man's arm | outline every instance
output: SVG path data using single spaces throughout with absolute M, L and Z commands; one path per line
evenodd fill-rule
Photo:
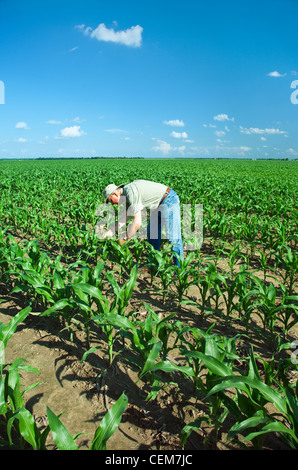
M 141 220 L 142 222 L 141 215 L 141 211 L 140 211 L 135 214 L 134 214 L 132 222 L 129 225 L 126 234 L 126 238 L 132 238 L 132 237 L 137 231 L 141 226 Z M 121 245 L 125 242 L 125 238 L 120 238 L 120 241 Z

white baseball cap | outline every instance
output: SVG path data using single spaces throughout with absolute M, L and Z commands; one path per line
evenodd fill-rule
M 104 189 L 103 194 L 106 202 L 108 198 L 108 197 L 116 191 L 117 189 L 125 186 L 124 184 L 117 186 L 114 184 L 110 184 Z

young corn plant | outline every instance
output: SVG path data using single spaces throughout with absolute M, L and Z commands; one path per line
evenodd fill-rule
M 149 305 L 144 304 L 148 311 L 145 321 L 141 321 L 115 314 L 109 314 L 105 317 L 114 327 L 119 328 L 124 339 L 129 342 L 129 347 L 125 355 L 127 360 L 140 371 L 139 376 L 140 379 L 147 375 L 149 381 L 152 386 L 152 390 L 147 397 L 147 401 L 155 398 L 160 390 L 164 385 L 162 379 L 150 370 L 155 361 L 159 358 L 165 359 L 169 357 L 169 353 L 174 346 L 170 344 L 169 340 L 172 334 L 175 330 L 175 325 L 169 321 L 173 318 L 174 314 L 170 315 L 162 320 L 158 316 Z M 131 354 L 132 350 L 135 354 Z
M 219 283 L 223 280 L 222 276 L 218 272 L 216 266 L 212 263 L 208 263 L 207 267 L 203 270 L 206 271 L 202 274 L 199 274 L 196 284 L 200 292 L 201 296 L 200 304 L 201 312 L 202 317 L 204 317 L 206 313 L 211 313 L 211 310 L 206 309 L 208 302 L 211 298 L 210 291 L 215 285 Z
M 252 350 L 249 361 L 249 365 L 247 375 L 229 375 L 223 376 L 219 382 L 210 391 L 207 397 L 232 389 L 236 389 L 236 399 L 234 402 L 237 406 L 229 407 L 229 410 L 236 419 L 236 423 L 230 428 L 228 435 L 229 441 L 239 434 L 246 434 L 244 438 L 246 440 L 251 441 L 255 449 L 262 449 L 265 435 L 269 433 L 279 433 L 288 444 L 290 448 L 297 449 L 298 445 L 297 424 L 298 424 L 297 415 L 297 391 L 291 391 L 277 384 L 277 389 L 269 386 L 262 381 L 260 377 Z M 267 407 L 269 403 L 274 406 L 273 411 L 269 412 Z
M 108 314 L 116 314 L 123 316 L 131 298 L 136 281 L 137 275 L 137 266 L 134 266 L 130 279 L 121 288 L 111 274 L 107 274 L 108 279 L 110 282 L 113 290 L 114 296 L 112 299 L 103 296 L 101 291 L 95 286 L 84 283 L 78 283 L 73 286 L 74 290 L 84 303 L 86 310 L 90 316 L 87 320 L 88 324 L 92 319 L 103 331 L 107 337 L 109 365 L 111 365 L 114 359 L 116 354 L 114 350 L 114 346 L 115 342 L 119 336 L 119 329 L 114 327 L 107 319 Z M 91 310 L 90 306 L 92 301 L 94 301 L 96 305 L 96 310 Z M 92 351 L 89 349 L 88 353 Z
M 110 283 L 113 292 L 114 298 L 111 308 L 112 310 L 116 309 L 119 315 L 124 315 L 125 311 L 128 306 L 134 290 L 137 278 L 138 270 L 137 264 L 132 269 L 128 280 L 125 284 L 120 287 L 115 278 L 113 274 L 107 272 L 107 278 Z
M 194 259 L 196 253 L 192 252 L 187 255 L 185 259 L 180 261 L 180 266 L 174 266 L 175 275 L 174 279 L 177 292 L 178 296 L 178 303 L 181 304 L 183 300 L 184 295 L 186 294 L 188 290 L 191 285 L 195 284 L 196 280 L 196 274 L 195 267 L 190 265 Z
M 107 443 L 110 438 L 118 428 L 128 403 L 128 399 L 125 393 L 122 394 L 102 419 L 100 424 L 95 432 L 92 442 L 88 450 L 107 450 Z M 79 450 L 75 440 L 80 434 L 72 436 L 56 414 L 47 406 L 47 413 L 49 428 L 52 434 L 54 441 L 57 446 L 58 450 Z
M 289 295 L 293 295 L 295 292 L 295 283 L 297 283 L 298 260 L 298 256 L 296 251 L 292 250 L 289 246 L 285 246 L 285 252 L 281 251 L 275 256 L 280 265 L 282 269 L 278 270 L 279 274 L 283 277 L 283 283 L 288 286 L 288 291 Z
M 162 286 L 161 290 L 163 302 L 165 302 L 165 300 L 169 291 L 169 286 L 173 283 L 174 267 L 172 260 L 171 252 L 171 248 L 172 247 L 168 246 L 160 250 L 154 250 L 151 246 L 148 247 L 149 253 L 149 264 L 148 264 L 151 277 L 151 284 L 153 283 L 153 279 L 159 278 L 161 282 Z
M 203 393 L 203 397 L 207 397 L 212 388 L 218 383 L 221 377 L 232 374 L 236 370 L 234 362 L 240 359 L 236 352 L 236 342 L 239 335 L 229 339 L 215 334 L 211 335 L 206 335 L 200 349 L 195 351 L 186 351 L 185 356 L 188 361 L 192 360 L 195 367 L 196 385 L 198 389 L 197 392 Z M 183 428 L 181 435 L 181 441 L 183 448 L 191 432 L 198 429 L 201 425 L 201 421 L 206 421 L 213 426 L 213 433 L 215 441 L 217 442 L 218 434 L 224 423 L 228 415 L 228 407 L 234 406 L 232 399 L 220 393 L 218 395 L 208 397 L 207 403 L 209 408 L 209 413 Z
M 119 335 L 118 329 L 108 322 L 107 315 L 111 313 L 115 313 L 116 309 L 116 304 L 112 309 L 110 299 L 104 297 L 100 291 L 96 288 L 92 286 L 85 284 L 79 284 L 75 286 L 75 291 L 80 295 L 86 295 L 89 300 L 89 303 L 91 303 L 91 298 L 96 304 L 98 310 L 91 310 L 91 319 L 104 333 L 106 337 L 108 350 L 108 361 L 110 366 L 116 356 L 114 349 L 114 345 Z M 83 358 L 84 360 L 90 352 L 94 352 L 94 351 L 99 348 L 95 347 L 87 350 Z
M 284 284 L 280 284 L 280 288 L 282 293 L 282 297 L 281 304 L 283 308 L 280 309 L 278 313 L 278 319 L 283 325 L 284 336 L 286 336 L 291 328 L 293 328 L 298 322 L 298 307 L 297 303 L 298 299 L 298 295 L 289 295 L 289 292 L 287 288 Z
M 30 447 L 34 449 L 43 449 L 47 435 L 47 432 L 40 433 L 37 428 L 34 418 L 25 406 L 23 398 L 24 393 L 28 390 L 36 387 L 38 383 L 32 385 L 23 390 L 21 388 L 20 371 L 39 373 L 37 369 L 25 364 L 25 360 L 21 358 L 17 359 L 11 364 L 5 364 L 5 349 L 8 342 L 15 332 L 19 324 L 24 321 L 32 309 L 29 306 L 16 314 L 10 322 L 6 324 L 0 323 L 0 430 L 0 446 L 5 446 L 16 449 L 24 449 Z
M 256 315 L 259 316 L 263 324 L 263 330 L 269 329 L 271 345 L 274 345 L 275 331 L 275 325 L 280 312 L 285 311 L 284 321 L 286 326 L 288 327 L 288 311 L 289 307 L 293 311 L 297 312 L 297 306 L 293 304 L 289 305 L 288 300 L 298 300 L 294 296 L 284 297 L 284 303 L 278 303 L 278 290 L 271 282 L 268 287 L 257 277 L 251 274 L 250 274 L 255 284 L 255 289 L 249 293 L 251 294 L 255 294 L 258 300 L 254 305 Z

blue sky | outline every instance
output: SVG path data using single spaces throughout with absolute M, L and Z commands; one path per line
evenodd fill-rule
M 298 2 L 294 0 L 230 1 L 122 0 L 48 1 L 0 0 L 0 158 L 120 156 L 143 157 L 173 157 L 298 158 L 298 109 L 296 87 L 298 92 Z

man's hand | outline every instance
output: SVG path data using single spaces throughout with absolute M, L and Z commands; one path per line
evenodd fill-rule
M 107 230 L 104 234 L 103 232 L 102 238 L 109 238 L 114 236 L 114 234 L 112 230 Z

